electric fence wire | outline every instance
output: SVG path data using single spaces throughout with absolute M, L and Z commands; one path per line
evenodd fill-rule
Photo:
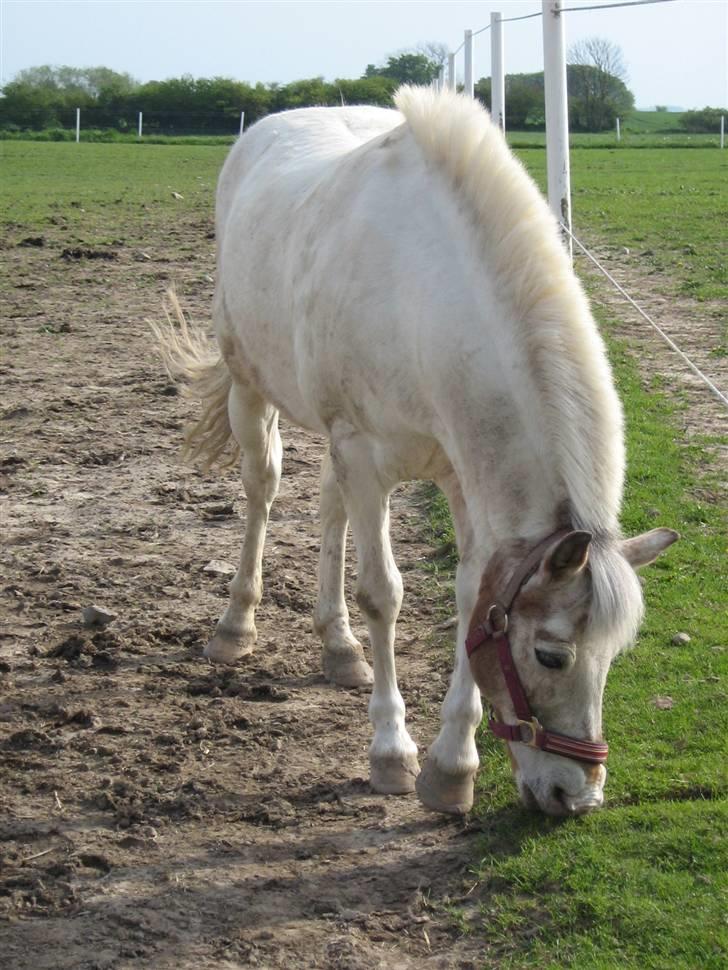
M 625 0 L 625 2 L 609 3 L 578 7 L 565 7 L 561 8 L 560 13 L 567 13 L 594 10 L 602 10 L 636 6 L 675 2 L 675 0 Z
M 562 222 L 560 226 L 583 253 L 602 273 L 631 305 L 656 331 L 673 351 L 677 353 L 699 379 L 704 382 L 714 395 L 728 408 L 728 398 L 719 389 L 693 362 L 635 301 L 566 225 Z
M 579 7 L 562 7 L 558 13 L 566 13 L 590 10 L 595 10 L 658 4 L 670 2 L 675 2 L 675 0 L 625 0 L 625 2 L 599 4 Z M 509 23 L 537 18 L 543 16 L 543 12 L 539 11 L 531 14 L 507 18 L 501 18 L 500 23 Z M 493 25 L 489 24 L 488 25 L 472 32 L 472 36 L 474 37 L 488 30 Z M 463 47 L 466 41 L 463 41 L 457 49 L 452 53 L 457 54 Z
M 522 16 L 507 18 L 501 18 L 499 22 L 501 24 L 537 18 L 542 16 L 542 11 L 538 11 L 538 12 Z M 473 32 L 473 37 L 474 37 L 483 32 L 488 30 L 493 24 L 488 24 L 488 25 Z

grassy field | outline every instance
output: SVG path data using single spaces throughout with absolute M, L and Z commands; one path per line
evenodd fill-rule
M 725 301 L 728 297 L 728 198 L 725 188 L 728 171 L 728 153 L 706 149 L 645 149 L 638 151 L 594 150 L 572 152 L 572 216 L 575 234 L 622 249 L 630 249 L 642 275 L 654 275 L 654 282 L 669 292 L 690 296 L 698 300 Z M 519 149 L 518 154 L 541 186 L 545 187 L 545 153 L 540 150 Z
M 501 745 L 483 731 L 480 741 L 484 764 L 475 815 L 483 833 L 480 859 L 473 859 L 473 884 L 485 889 L 482 907 L 452 907 L 451 918 L 497 947 L 499 968 L 719 968 L 728 959 L 727 878 L 726 680 L 725 510 L 716 503 L 713 483 L 700 469 L 702 441 L 680 442 L 674 419 L 680 404 L 660 393 L 658 380 L 647 390 L 627 347 L 610 340 L 611 354 L 628 417 L 629 479 L 623 521 L 628 534 L 662 524 L 677 528 L 684 536 L 660 564 L 645 570 L 648 616 L 636 648 L 615 663 L 605 697 L 605 729 L 612 748 L 606 810 L 592 817 L 558 823 L 517 808 L 508 764 Z M 166 231 L 182 211 L 210 225 L 214 182 L 227 148 L 220 146 L 151 146 L 7 142 L 0 144 L 2 228 L 11 245 L 30 237 L 59 236 L 70 245 L 147 247 L 154 233 Z M 700 300 L 716 301 L 728 298 L 725 243 L 727 154 L 712 150 L 590 149 L 572 153 L 575 229 L 610 246 L 635 248 L 654 276 L 655 286 Z M 537 179 L 543 181 L 544 153 L 530 148 L 520 154 Z M 126 228 L 127 214 L 143 207 L 145 218 L 134 231 Z M 689 644 L 672 646 L 672 635 L 682 629 L 692 636 Z M 436 514 L 433 528 L 446 535 L 448 523 Z M 670 696 L 672 707 L 658 709 L 654 698 Z M 716 319 L 716 353 L 725 345 Z M 611 320 L 601 317 L 607 336 Z
M 634 111 L 621 124 L 621 139 L 617 141 L 616 130 L 599 133 L 570 133 L 570 143 L 573 148 L 599 148 L 612 147 L 616 148 L 719 147 L 720 141 L 719 130 L 709 133 L 690 134 L 679 126 L 678 121 L 680 114 L 676 112 Z M 513 148 L 532 147 L 543 147 L 545 143 L 545 134 L 519 131 L 508 132 L 508 139 Z

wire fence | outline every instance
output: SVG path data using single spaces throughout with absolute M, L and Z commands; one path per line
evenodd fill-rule
M 669 336 L 629 294 L 593 254 L 574 234 L 567 226 L 561 223 L 561 228 L 584 255 L 590 260 L 612 285 L 637 312 L 658 334 L 663 340 L 683 361 L 690 369 L 708 388 L 715 397 L 728 409 L 728 398 L 697 366 L 677 345 Z

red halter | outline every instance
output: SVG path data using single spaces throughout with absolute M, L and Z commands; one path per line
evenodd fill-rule
M 608 746 L 605 742 L 586 741 L 547 731 L 533 715 L 514 662 L 507 632 L 509 613 L 520 590 L 536 571 L 547 548 L 554 542 L 568 535 L 573 530 L 563 529 L 540 542 L 518 566 L 505 589 L 502 598 L 491 602 L 482 621 L 475 618 L 479 612 L 477 604 L 465 643 L 468 657 L 491 640 L 495 641 L 499 661 L 517 718 L 517 723 L 513 726 L 490 717 L 489 728 L 499 737 L 508 741 L 521 742 L 533 747 L 579 761 L 601 764 L 607 760 Z

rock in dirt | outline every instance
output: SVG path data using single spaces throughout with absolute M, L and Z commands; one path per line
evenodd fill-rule
M 236 572 L 235 567 L 227 563 L 217 560 L 211 560 L 203 569 L 204 572 L 214 575 L 223 576 L 232 576 Z
M 83 625 L 87 627 L 104 627 L 110 624 L 116 618 L 115 614 L 95 605 L 91 605 L 84 608 L 82 613 Z

